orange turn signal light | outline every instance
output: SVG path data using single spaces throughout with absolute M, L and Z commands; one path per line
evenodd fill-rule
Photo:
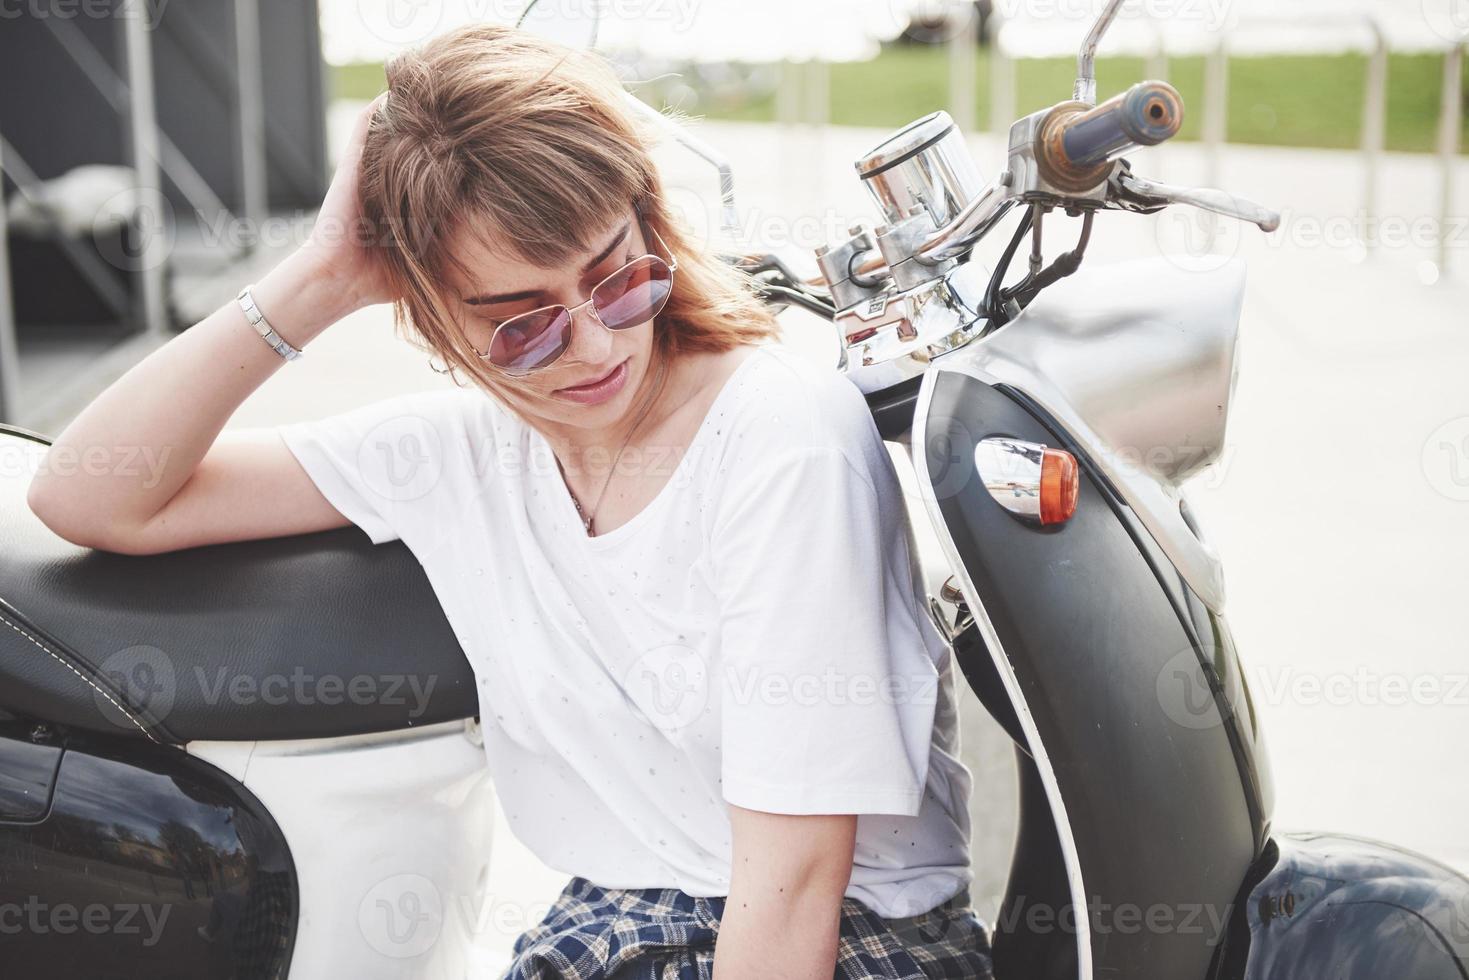
M 1064 523 L 1075 514 L 1079 489 L 1079 464 L 1070 452 L 1007 436 L 992 436 L 981 440 L 975 446 L 975 466 L 993 500 L 1010 513 L 1031 524 L 1052 525 Z
M 1064 450 L 1045 448 L 1042 452 L 1042 460 L 1039 499 L 1039 520 L 1042 526 L 1063 523 L 1072 517 L 1076 509 L 1079 487 L 1079 470 L 1075 456 Z

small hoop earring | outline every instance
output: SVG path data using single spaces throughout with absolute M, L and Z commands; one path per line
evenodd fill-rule
M 449 376 L 456 386 L 463 387 L 463 384 L 457 375 L 454 365 L 450 365 L 437 355 L 431 355 L 429 358 L 429 367 L 436 373 Z M 441 364 L 445 365 L 442 367 L 438 366 Z

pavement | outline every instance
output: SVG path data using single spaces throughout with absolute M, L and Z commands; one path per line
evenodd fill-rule
M 1135 170 L 1170 182 L 1196 184 L 1217 172 L 1218 185 L 1285 211 L 1284 227 L 1272 235 L 1233 226 L 1213 242 L 1185 211 L 1149 216 L 1106 214 L 1097 220 L 1088 263 L 1181 252 L 1244 256 L 1250 267 L 1242 330 L 1242 365 L 1223 460 L 1193 481 L 1194 508 L 1227 567 L 1230 619 L 1266 730 L 1278 795 L 1276 826 L 1352 832 L 1402 843 L 1469 871 L 1469 762 L 1469 660 L 1464 626 L 1469 574 L 1462 556 L 1469 530 L 1469 164 L 1461 160 L 1453 180 L 1456 219 L 1448 268 L 1440 267 L 1433 235 L 1442 180 L 1433 157 L 1388 154 L 1380 162 L 1377 197 L 1381 235 L 1365 235 L 1362 161 L 1356 153 L 1230 146 L 1215 160 L 1199 145 L 1179 144 L 1134 155 Z M 733 161 L 745 247 L 762 244 L 809 264 L 811 248 L 839 237 L 854 220 L 876 221 L 850 163 L 886 131 L 699 122 L 696 131 Z M 230 427 L 274 425 L 445 382 L 395 333 L 387 307 L 350 316 L 314 341 L 308 356 L 272 376 L 235 414 Z M 983 914 L 992 915 L 1003 886 L 1014 830 L 1013 769 L 1004 737 L 965 691 L 964 759 L 974 772 L 975 898 Z M 501 821 L 488 886 L 494 928 L 486 944 L 502 951 L 559 890 L 566 876 L 543 866 L 512 838 Z M 686 151 L 672 147 L 660 152 L 670 193 L 696 228 L 713 228 L 715 175 Z M 829 326 L 797 312 L 788 322 L 784 343 L 818 359 L 830 358 L 836 341 Z M 982 171 L 992 174 L 1003 159 L 995 136 L 970 137 Z M 918 524 L 931 590 L 946 576 L 927 528 Z M 343 102 L 333 106 L 332 132 L 339 141 L 355 107 Z M 1051 248 L 1068 247 L 1074 231 L 1057 222 L 1046 227 Z

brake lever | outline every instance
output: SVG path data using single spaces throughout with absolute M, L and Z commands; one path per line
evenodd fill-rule
M 1174 203 L 1181 203 L 1255 224 L 1265 232 L 1275 231 L 1279 227 L 1280 213 L 1251 201 L 1213 188 L 1187 188 L 1170 185 L 1133 174 L 1125 160 L 1108 180 L 1108 199 L 1114 206 L 1139 213 L 1151 213 Z

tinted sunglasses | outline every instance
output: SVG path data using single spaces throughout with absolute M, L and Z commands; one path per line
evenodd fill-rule
M 511 316 L 498 324 L 491 335 L 487 350 L 475 352 L 484 360 L 507 373 L 519 376 L 546 368 L 556 361 L 570 345 L 575 313 L 590 304 L 598 321 L 609 330 L 621 330 L 647 322 L 663 309 L 671 293 L 676 261 L 659 235 L 640 218 L 639 223 L 645 233 L 649 232 L 669 258 L 648 254 L 635 258 L 602 280 L 592 291 L 588 299 L 574 307 L 557 304 Z

